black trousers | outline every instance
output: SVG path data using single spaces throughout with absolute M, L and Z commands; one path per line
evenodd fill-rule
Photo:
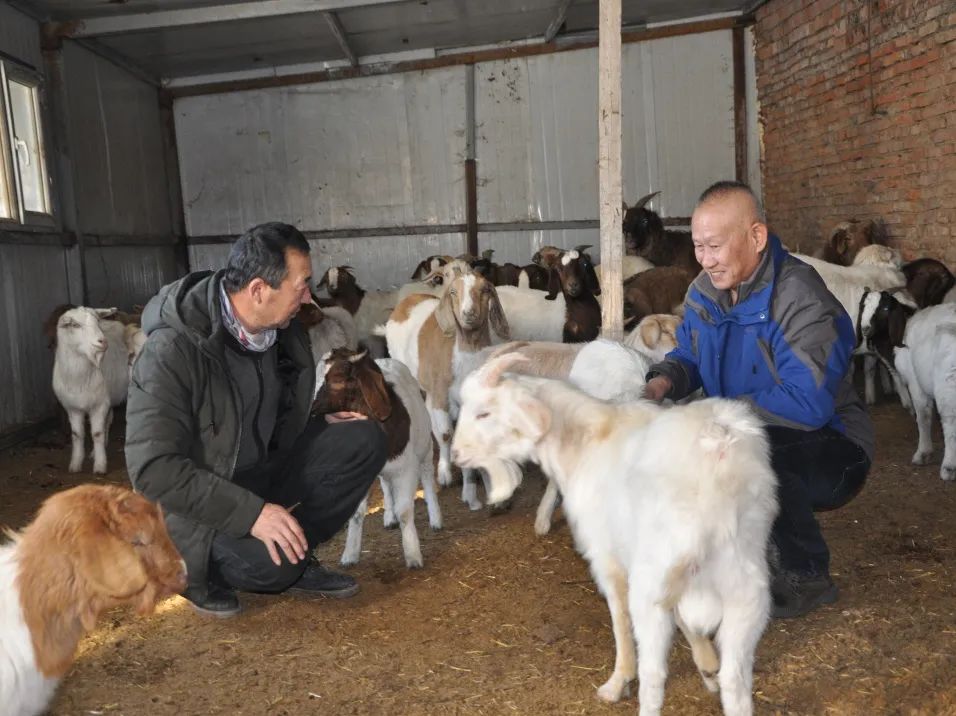
M 871 463 L 863 450 L 839 432 L 830 428 L 813 431 L 805 431 L 768 425 L 767 431 L 771 448 L 772 465 L 778 479 L 779 514 L 772 528 L 772 538 L 779 551 L 781 569 L 802 574 L 828 574 L 831 555 L 813 512 L 837 509 L 850 501 L 862 489 Z
M 330 424 L 320 416 L 313 419 L 288 453 L 275 456 L 264 466 L 235 475 L 235 481 L 270 502 L 289 508 L 299 503 L 292 512 L 304 531 L 310 550 L 335 535 L 352 515 L 386 462 L 387 450 L 384 433 L 378 424 L 368 419 Z M 210 577 L 221 585 L 252 592 L 280 592 L 295 583 L 305 570 L 306 560 L 293 565 L 279 549 L 282 564 L 278 566 L 271 559 L 264 543 L 250 535 L 237 539 L 218 532 L 213 540 L 210 559 Z

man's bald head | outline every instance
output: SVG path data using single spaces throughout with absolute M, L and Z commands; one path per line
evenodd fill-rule
M 697 207 L 712 202 L 731 202 L 741 209 L 746 207 L 745 212 L 748 223 L 758 222 L 766 224 L 766 218 L 762 203 L 750 187 L 743 182 L 726 180 L 714 183 L 701 194 L 697 202 Z
M 691 227 L 696 257 L 716 288 L 731 291 L 735 302 L 737 289 L 741 283 L 749 278 L 759 265 L 761 254 L 767 245 L 767 230 L 759 200 L 745 183 L 725 181 L 712 185 L 701 196 L 692 216 Z

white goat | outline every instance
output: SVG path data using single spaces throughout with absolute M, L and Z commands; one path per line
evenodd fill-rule
M 595 581 L 609 603 L 617 653 L 613 674 L 597 693 L 604 701 L 619 701 L 628 682 L 638 675 L 641 716 L 657 716 L 663 704 L 668 654 L 675 621 L 687 637 L 707 688 L 720 691 L 724 712 L 732 716 L 751 715 L 753 654 L 769 615 L 770 601 L 766 552 L 770 528 L 776 514 L 776 480 L 769 461 L 767 441 L 760 421 L 743 402 L 714 398 L 668 409 L 645 401 L 617 404 L 599 401 L 559 381 L 522 376 L 501 380 L 502 373 L 525 358 L 509 354 L 496 359 L 468 378 L 462 389 L 463 403 L 453 445 L 453 459 L 462 466 L 487 468 L 495 501 L 509 498 L 521 473 L 506 466 L 533 459 L 560 488 L 578 548 L 590 564 Z M 708 635 L 714 634 L 720 650 L 719 675 L 714 679 L 719 660 Z M 641 656 L 636 668 L 631 627 Z
M 565 299 L 562 293 L 558 293 L 553 300 L 546 300 L 547 293 L 543 291 L 500 285 L 497 289 L 500 302 L 511 328 L 511 336 L 516 340 L 562 342 L 566 317 Z
M 917 465 L 927 464 L 932 454 L 932 422 L 934 400 L 941 419 L 944 442 L 944 454 L 940 471 L 941 479 L 948 481 L 956 480 L 956 303 L 944 303 L 937 306 L 928 307 L 917 312 L 907 322 L 902 346 L 895 350 L 895 365 L 909 391 L 915 412 L 918 430 L 918 447 L 911 461 Z
M 106 443 L 112 419 L 112 408 L 125 402 L 129 380 L 129 352 L 125 339 L 125 328 L 121 322 L 100 319 L 96 310 L 85 307 L 69 309 L 59 317 L 56 328 L 57 339 L 53 375 L 53 391 L 69 417 L 72 436 L 72 450 L 69 472 L 80 472 L 84 460 L 85 420 L 89 416 L 94 449 L 94 473 L 105 474 L 107 470 Z
M 386 528 L 400 524 L 405 561 L 408 568 L 421 568 L 423 564 L 420 545 L 414 522 L 414 505 L 419 482 L 423 487 L 431 528 L 442 529 L 442 517 L 436 490 L 435 477 L 438 447 L 431 430 L 430 418 L 418 383 L 405 365 L 394 359 L 371 360 L 366 351 L 358 352 L 340 348 L 326 355 L 317 369 L 317 406 L 321 412 L 356 411 L 380 423 L 387 437 L 388 459 L 379 476 L 384 498 L 384 519 Z M 365 497 L 350 520 L 341 563 L 348 566 L 358 563 L 361 553 L 362 531 L 369 498 Z
M 617 402 L 639 399 L 643 393 L 646 373 L 654 361 L 637 350 L 607 339 L 599 339 L 591 342 L 570 344 L 549 342 L 515 342 L 483 349 L 478 355 L 478 361 L 466 372 L 457 373 L 450 394 L 452 419 L 457 420 L 461 402 L 461 387 L 465 379 L 482 364 L 504 353 L 519 353 L 529 360 L 515 365 L 513 370 L 525 374 L 564 380 L 595 398 Z M 553 513 L 559 498 L 558 487 L 549 479 L 545 493 L 539 505 L 534 529 L 539 536 L 550 532 Z M 477 485 L 473 471 L 464 470 L 462 500 L 470 505 L 481 504 L 477 497 Z
M 127 358 L 130 375 L 133 367 L 133 364 L 145 345 L 147 337 L 141 326 L 134 324 L 128 324 L 124 326 L 124 340 L 127 350 Z
M 820 275 L 829 290 L 840 301 L 855 326 L 859 327 L 861 302 L 867 289 L 883 290 L 906 286 L 906 277 L 899 268 L 900 260 L 899 252 L 889 247 L 878 245 L 868 245 L 859 250 L 854 260 L 854 264 L 848 267 L 841 266 L 801 254 L 792 254 L 797 258 L 812 266 Z M 876 359 L 872 356 L 864 356 L 865 399 L 867 404 L 874 404 L 876 400 L 875 378 L 877 371 Z

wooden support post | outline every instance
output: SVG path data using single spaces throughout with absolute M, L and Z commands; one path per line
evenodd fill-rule
M 622 227 L 621 112 L 621 0 L 600 0 L 599 37 L 599 195 L 603 309 L 602 335 L 620 341 L 623 337 L 623 281 L 622 277 L 623 237 Z

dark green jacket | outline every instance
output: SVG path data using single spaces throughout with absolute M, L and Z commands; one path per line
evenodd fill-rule
M 226 331 L 221 321 L 220 284 L 222 273 L 198 272 L 163 287 L 145 308 L 142 326 L 149 338 L 132 371 L 127 404 L 126 459 L 133 488 L 162 506 L 171 537 L 186 561 L 190 586 L 205 587 L 210 544 L 216 530 L 237 538 L 246 536 L 263 508 L 263 499 L 232 482 L 241 437 L 240 390 L 227 369 L 225 354 Z M 302 432 L 308 419 L 315 382 L 315 368 L 306 333 L 296 320 L 278 332 L 279 362 L 282 390 L 273 443 L 277 450 L 287 449 Z

